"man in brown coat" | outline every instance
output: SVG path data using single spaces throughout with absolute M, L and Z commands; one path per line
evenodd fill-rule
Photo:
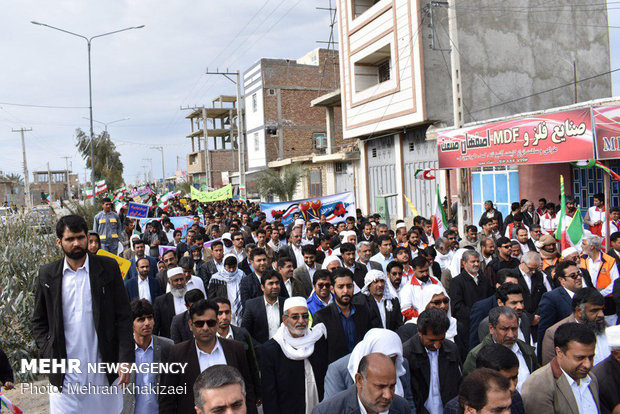
M 555 348 L 557 355 L 549 364 L 532 373 L 523 386 L 522 395 L 526 412 L 552 414 L 550 413 L 565 414 L 598 413 L 600 409 L 598 384 L 595 376 L 590 374 L 596 345 L 596 337 L 592 330 L 582 324 L 574 323 L 568 323 L 559 327 L 556 331 L 554 339 Z

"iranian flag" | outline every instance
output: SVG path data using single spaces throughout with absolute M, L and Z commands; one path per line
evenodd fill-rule
M 441 197 L 439 191 L 439 184 L 436 187 L 436 206 L 435 213 L 432 217 L 432 227 L 433 237 L 435 240 L 443 235 L 443 234 L 446 229 L 446 217 L 441 200 Z
M 95 194 L 98 195 L 104 193 L 106 190 L 107 192 L 107 185 L 105 179 L 94 182 L 96 186 L 95 190 Z
M 84 189 L 83 193 L 86 197 L 87 198 L 92 198 L 93 196 L 93 192 L 91 187 Z
M 421 169 L 417 169 L 414 174 L 415 179 L 428 180 L 432 180 L 436 179 L 432 172 L 434 170 L 430 169 L 426 169 L 426 170 Z
M 555 238 L 560 241 L 561 251 L 569 247 L 574 247 L 580 250 L 581 248 L 581 243 L 583 236 L 583 223 L 580 208 L 578 205 L 574 215 L 569 222 L 566 210 L 566 202 L 564 182 L 563 176 L 560 176 L 561 192 L 561 211 Z

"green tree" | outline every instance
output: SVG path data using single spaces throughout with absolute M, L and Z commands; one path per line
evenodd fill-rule
M 297 186 L 306 173 L 305 169 L 298 164 L 295 164 L 285 167 L 280 170 L 276 169 L 267 169 L 262 171 L 258 174 L 257 181 L 258 186 L 261 197 L 266 198 L 270 196 L 277 196 L 280 201 L 288 201 L 292 200 Z
M 94 137 L 94 164 L 95 180 L 105 179 L 109 190 L 113 190 L 123 185 L 124 181 L 122 176 L 124 167 L 120 157 L 120 153 L 116 150 L 116 146 L 112 141 L 108 132 L 105 131 Z M 86 160 L 86 167 L 91 170 L 90 141 L 90 136 L 85 132 L 78 128 L 76 132 L 77 147 L 80 152 L 83 159 Z

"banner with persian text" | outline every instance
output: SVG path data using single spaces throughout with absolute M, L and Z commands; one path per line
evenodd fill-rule
M 594 140 L 590 108 L 578 109 L 490 123 L 437 133 L 439 168 L 455 168 L 555 163 L 589 159 L 594 158 Z
M 615 159 L 620 158 L 620 106 L 601 106 L 592 108 L 595 125 L 597 155 L 597 159 L 602 160 Z

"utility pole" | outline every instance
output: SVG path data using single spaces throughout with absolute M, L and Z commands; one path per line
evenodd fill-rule
M 153 168 L 152 163 L 152 158 L 144 158 L 141 160 L 145 161 L 149 161 L 150 163 L 150 167 L 148 179 L 149 183 L 152 183 L 153 178 L 152 171 Z
M 451 49 L 451 70 L 452 86 L 454 129 L 461 128 L 464 123 L 464 116 L 462 92 L 460 59 L 458 48 L 458 30 L 455 0 L 448 0 L 448 8 L 449 36 L 452 44 Z M 465 234 L 464 230 L 466 225 L 472 224 L 471 215 L 469 169 L 456 168 L 458 200 L 457 211 L 458 228 L 460 234 Z M 451 200 L 448 198 L 448 209 L 451 209 Z
M 67 200 L 70 200 L 72 197 L 69 174 L 69 161 L 67 161 L 73 157 L 67 156 L 63 156 L 65 157 L 60 157 L 65 159 L 66 165 L 66 170 L 65 168 L 66 173 L 67 191 Z
M 47 162 L 48 178 L 48 189 L 49 201 L 51 204 L 52 196 L 51 183 L 52 179 L 49 162 Z
M 574 84 L 574 103 L 578 103 L 577 84 L 577 71 L 576 60 L 573 60 L 573 64 Z
M 174 171 L 179 171 L 180 161 L 179 163 L 180 158 L 181 157 L 177 155 L 176 158 L 176 170 Z
M 163 146 L 154 146 L 150 148 L 153 149 L 155 149 L 160 151 L 161 152 L 162 172 L 162 188 L 166 187 L 165 186 L 165 174 L 164 155 L 164 150 Z
M 241 80 L 240 71 L 230 72 L 221 72 L 218 70 L 214 72 L 210 72 L 207 68 L 206 75 L 222 75 L 232 82 L 236 84 L 237 112 L 237 129 L 238 145 L 239 167 L 239 196 L 242 200 L 247 198 L 245 168 L 245 135 L 243 125 L 243 120 L 244 106 L 243 101 L 244 97 L 241 93 Z M 236 81 L 231 78 L 230 76 L 236 76 Z
M 24 182 L 25 187 L 24 191 L 25 201 L 25 206 L 27 210 L 32 208 L 30 192 L 29 178 L 29 174 L 27 164 L 24 132 L 32 131 L 32 128 L 22 128 L 18 129 L 12 129 L 12 132 L 21 132 L 21 141 L 23 157 Z

